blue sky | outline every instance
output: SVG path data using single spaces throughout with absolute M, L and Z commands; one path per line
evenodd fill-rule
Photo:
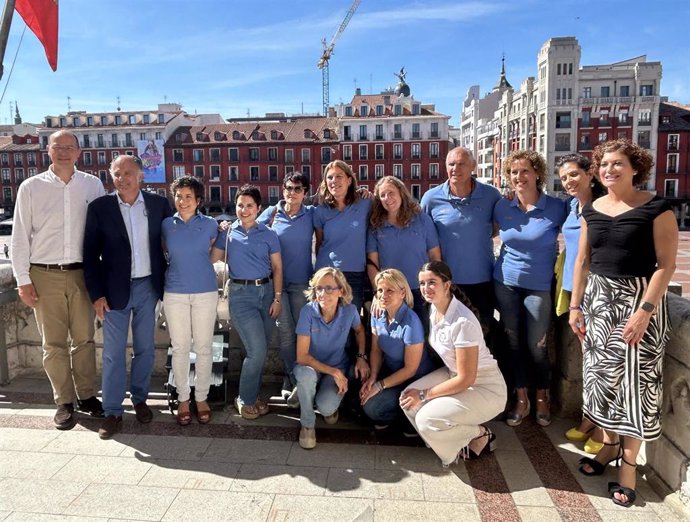
M 321 112 L 321 72 L 315 67 L 322 50 L 320 38 L 331 38 L 352 2 L 347 0 L 60 0 L 60 28 L 58 72 L 52 73 L 38 40 L 27 29 L 0 111 L 0 123 L 10 123 L 10 102 L 17 101 L 24 121 L 40 123 L 46 115 L 66 114 L 68 95 L 73 110 L 114 111 L 120 95 L 122 110 L 153 109 L 161 102 L 180 102 L 188 112 L 219 112 L 225 117 L 259 116 L 266 112 L 313 113 Z M 337 45 L 330 66 L 330 104 L 350 101 L 356 86 L 373 93 L 397 83 L 394 74 L 404 65 L 413 96 L 424 103 L 433 103 L 457 125 L 462 100 L 470 85 L 479 84 L 484 94 L 497 82 L 501 56 L 505 51 L 507 78 L 517 88 L 525 77 L 536 75 L 536 55 L 541 45 L 552 36 L 576 36 L 581 44 L 583 65 L 611 63 L 644 54 L 652 61 L 663 62 L 662 95 L 690 104 L 690 49 L 687 24 L 690 19 L 690 3 L 686 0 L 628 1 L 579 0 L 463 1 L 363 0 Z M 24 24 L 15 14 L 4 63 L 5 72 L 0 84 L 4 88 Z

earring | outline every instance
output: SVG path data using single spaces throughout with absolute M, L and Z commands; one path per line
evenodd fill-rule
M 637 171 L 634 171 L 633 174 L 633 176 L 636 176 L 637 175 Z

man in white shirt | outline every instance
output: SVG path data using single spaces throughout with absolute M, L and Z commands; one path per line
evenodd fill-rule
M 76 399 L 79 409 L 98 417 L 103 417 L 103 408 L 97 397 L 94 334 L 94 312 L 85 286 L 83 270 L 83 242 L 87 208 L 90 202 L 105 194 L 101 181 L 92 175 L 76 170 L 75 164 L 81 152 L 76 135 L 61 129 L 51 135 L 48 142 L 48 154 L 52 162 L 48 170 L 26 180 L 19 186 L 11 242 L 13 270 L 22 302 L 34 309 L 39 331 L 42 337 L 44 369 L 51 383 L 57 410 L 53 420 L 57 429 L 70 429 L 75 425 L 74 404 Z

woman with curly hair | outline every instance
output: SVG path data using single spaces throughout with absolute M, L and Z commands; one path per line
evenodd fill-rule
M 421 207 L 414 200 L 402 181 L 392 176 L 385 176 L 378 181 L 374 189 L 374 196 L 367 242 L 367 271 L 373 287 L 375 289 L 375 278 L 379 270 L 396 268 L 404 274 L 412 291 L 414 302 L 413 310 L 421 318 L 428 316 L 419 288 L 417 275 L 421 265 L 430 260 L 441 260 L 441 253 L 436 229 L 430 216 L 422 212 Z M 422 319 L 427 332 L 428 328 L 426 320 Z
M 602 475 L 610 462 L 622 460 L 617 482 L 609 482 L 609 495 L 615 504 L 628 507 L 635 502 L 636 460 L 642 441 L 654 440 L 661 435 L 662 371 L 665 344 L 670 333 L 665 291 L 674 272 L 678 243 L 678 227 L 672 210 L 665 200 L 644 190 L 654 160 L 647 151 L 625 139 L 618 139 L 601 144 L 594 149 L 592 169 L 609 193 L 584 207 L 579 247 L 575 268 L 569 323 L 583 345 L 583 411 L 585 417 L 604 429 L 604 446 L 594 459 L 582 458 L 579 470 L 586 475 Z
M 531 371 L 536 391 L 536 420 L 542 427 L 551 423 L 549 392 L 550 384 L 550 364 L 546 342 L 546 335 L 551 322 L 552 312 L 551 290 L 554 266 L 558 250 L 557 239 L 566 215 L 566 208 L 563 200 L 541 193 L 546 177 L 546 161 L 537 152 L 524 150 L 511 153 L 506 160 L 504 172 L 515 194 L 515 198 L 499 200 L 494 208 L 494 220 L 498 226 L 502 244 L 499 257 L 494 267 L 494 285 L 498 308 L 508 339 L 511 354 L 512 384 L 515 390 L 516 401 L 505 422 L 510 426 L 518 426 L 531 410 L 528 395 L 528 367 Z

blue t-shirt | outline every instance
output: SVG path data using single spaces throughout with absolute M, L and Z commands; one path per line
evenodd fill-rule
M 366 265 L 366 242 L 369 214 L 372 203 L 371 199 L 361 199 L 347 206 L 341 211 L 326 205 L 320 205 L 315 208 L 314 215 L 314 227 L 323 231 L 323 240 L 316 258 L 315 270 L 325 267 L 335 267 L 344 272 L 364 272 Z
M 260 279 L 268 277 L 272 274 L 271 254 L 280 252 L 280 244 L 276 233 L 259 222 L 247 232 L 241 224 L 240 220 L 236 220 L 230 228 L 231 234 L 229 244 L 229 252 L 226 252 L 225 260 L 228 264 L 230 279 Z M 228 230 L 218 235 L 214 246 L 222 250 L 226 249 L 226 238 Z
M 283 266 L 283 279 L 284 285 L 291 283 L 307 284 L 313 273 L 312 256 L 312 242 L 314 229 L 313 224 L 313 215 L 314 207 L 302 205 L 296 215 L 290 218 L 284 209 L 284 201 L 280 201 L 277 205 L 268 207 L 256 220 L 268 226 L 273 217 L 271 229 L 275 231 L 279 239 Z
M 161 226 L 162 238 L 165 243 L 168 253 L 169 264 L 165 276 L 165 292 L 189 294 L 217 291 L 218 287 L 215 272 L 210 259 L 210 251 L 211 245 L 218 235 L 218 224 L 213 218 L 196 213 L 186 224 L 177 212 L 174 216 L 164 219 Z
M 573 278 L 575 263 L 578 252 L 579 241 L 581 228 L 581 216 L 577 211 L 578 201 L 575 197 L 571 199 L 569 207 L 570 211 L 562 227 L 562 233 L 564 238 L 565 248 L 565 259 L 563 271 L 562 289 L 568 291 L 572 291 Z
M 377 337 L 379 347 L 383 354 L 383 361 L 390 374 L 396 372 L 404 367 L 405 350 L 407 346 L 424 343 L 424 333 L 422 324 L 415 312 L 403 302 L 393 321 L 389 323 L 387 314 L 385 312 L 378 317 L 371 316 L 371 330 Z M 418 378 L 434 370 L 434 366 L 426 349 L 423 349 L 421 361 L 414 378 Z
M 506 285 L 532 290 L 543 291 L 550 290 L 554 271 L 554 266 L 557 254 L 557 238 L 561 227 L 566 217 L 566 205 L 563 200 L 542 194 L 533 209 L 523 213 L 519 206 L 517 196 L 511 201 L 504 199 L 500 200 L 495 207 L 494 218 L 499 227 L 502 244 L 501 251 L 494 269 L 494 279 Z
M 412 219 L 408 226 L 401 228 L 386 222 L 379 228 L 375 230 L 369 229 L 367 243 L 367 253 L 378 252 L 380 269 L 395 268 L 401 271 L 405 276 L 411 288 L 415 289 L 419 288 L 418 277 L 419 270 L 424 263 L 428 261 L 428 250 L 439 246 L 438 236 L 432 220 L 426 213 L 420 213 Z
M 309 354 L 320 362 L 329 366 L 339 368 L 345 373 L 349 366 L 349 359 L 345 350 L 350 330 L 358 327 L 361 323 L 359 315 L 355 306 L 351 304 L 338 306 L 334 317 L 329 324 L 323 320 L 318 302 L 310 302 L 305 305 L 300 312 L 300 316 L 295 331 L 297 335 L 308 336 L 310 340 Z
M 422 198 L 421 205 L 424 211 L 431 216 L 438 233 L 443 259 L 449 266 L 453 275 L 453 282 L 457 284 L 474 284 L 491 281 L 494 262 L 492 235 L 493 231 L 493 212 L 496 202 L 502 198 L 496 188 L 476 181 L 474 188 L 468 197 L 462 198 L 454 196 L 450 191 L 449 182 L 444 183 L 426 192 Z

